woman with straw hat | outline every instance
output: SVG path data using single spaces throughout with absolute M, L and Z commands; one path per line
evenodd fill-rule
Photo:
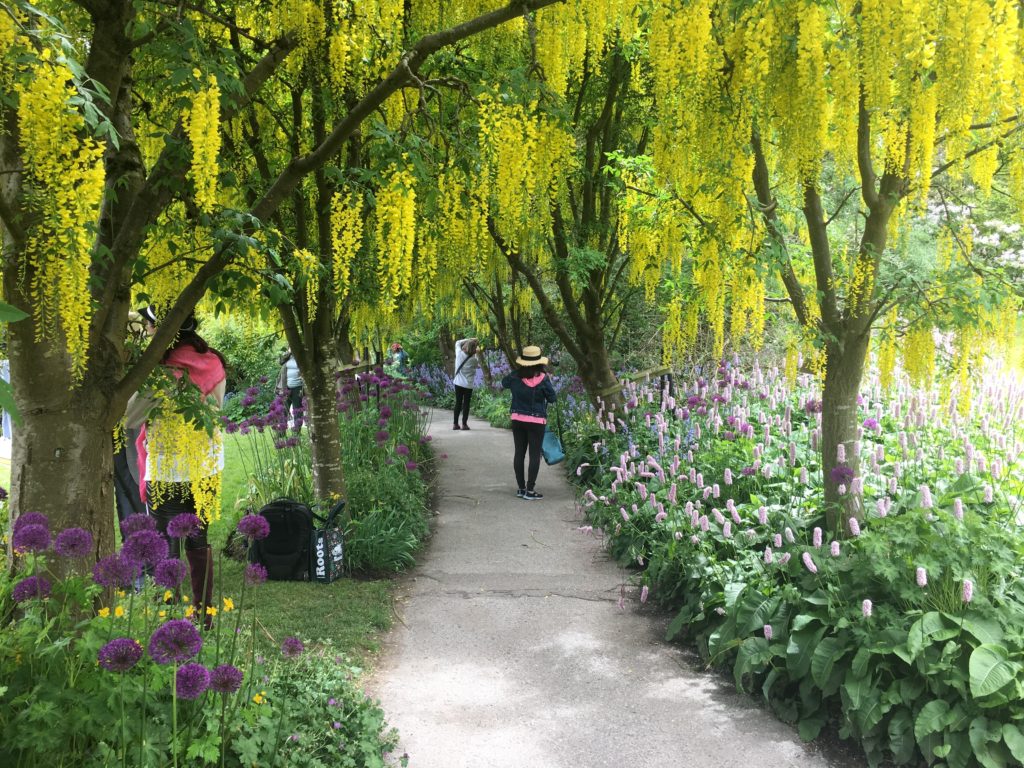
M 540 347 L 531 345 L 524 347 L 515 364 L 519 367 L 502 379 L 502 387 L 512 391 L 511 414 L 512 429 L 515 449 L 513 463 L 518 488 L 517 496 L 526 500 L 537 500 L 544 497 L 535 491 L 535 483 L 539 471 L 542 444 L 544 436 L 548 404 L 556 402 L 556 393 L 544 367 L 550 360 L 542 355 Z M 529 456 L 528 472 L 524 471 L 527 452 Z

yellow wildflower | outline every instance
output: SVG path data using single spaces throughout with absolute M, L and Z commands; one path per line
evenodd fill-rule
M 213 617 L 217 615 L 218 611 L 217 607 L 211 606 L 207 606 L 205 610 L 207 615 Z
M 123 606 L 119 605 L 115 607 L 114 613 L 115 617 L 120 618 L 125 615 L 125 611 Z
M 110 616 L 110 611 L 109 607 L 104 607 L 98 610 L 98 616 L 102 618 L 106 618 Z
M 228 597 L 223 597 L 223 611 L 228 612 L 234 610 L 235 606 L 232 599 Z

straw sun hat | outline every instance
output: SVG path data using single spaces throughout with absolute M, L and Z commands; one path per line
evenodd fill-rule
M 531 345 L 523 348 L 520 355 L 515 361 L 517 365 L 525 367 L 539 365 L 547 365 L 549 361 L 547 357 L 542 356 L 540 347 Z

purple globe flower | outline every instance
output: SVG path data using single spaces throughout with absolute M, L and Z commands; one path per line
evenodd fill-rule
M 418 464 L 414 461 L 409 461 L 405 463 L 405 468 L 409 471 L 413 471 L 418 468 Z
M 396 454 L 404 456 L 409 455 L 410 451 L 409 447 L 404 444 L 398 444 L 395 449 Z
M 94 541 L 90 532 L 82 528 L 74 527 L 62 531 L 55 537 L 54 548 L 57 554 L 66 558 L 80 558 L 85 557 L 92 553 Z
M 197 536 L 201 533 L 202 525 L 200 518 L 193 514 L 188 513 L 184 513 L 176 516 L 169 521 L 167 528 L 167 534 L 172 538 L 178 539 L 193 538 Z
M 122 547 L 122 555 L 147 566 L 154 566 L 167 558 L 169 549 L 166 539 L 157 531 L 141 530 L 130 535 Z
M 386 441 L 389 437 L 389 433 L 385 430 L 380 430 L 375 433 L 375 438 L 378 443 L 382 443 Z
M 143 648 L 136 640 L 129 638 L 116 638 L 105 645 L 98 651 L 98 663 L 105 669 L 112 672 L 126 672 L 136 665 L 143 655 Z
M 210 671 L 201 664 L 189 663 L 178 668 L 176 675 L 176 693 L 178 698 L 184 700 L 193 700 L 202 695 L 210 685 Z
M 12 528 L 12 532 L 17 532 L 21 527 L 31 525 L 41 525 L 48 530 L 49 522 L 47 515 L 37 512 L 27 512 L 15 519 Z
M 258 563 L 254 563 L 247 566 L 244 575 L 245 583 L 252 586 L 258 585 L 263 583 L 267 580 L 268 574 L 266 568 L 262 565 Z
M 126 588 L 132 586 L 135 580 L 141 573 L 141 564 L 121 553 L 110 555 L 97 562 L 93 569 L 93 579 L 99 585 L 110 588 Z
M 175 619 L 167 622 L 156 629 L 150 639 L 149 646 L 149 655 L 160 664 L 177 663 L 184 662 L 198 654 L 202 646 L 202 639 L 197 629 L 190 621 L 183 619 Z
M 14 532 L 12 545 L 15 552 L 41 552 L 46 550 L 50 543 L 50 535 L 48 529 L 42 524 L 28 524 L 17 528 Z
M 126 538 L 139 531 L 148 530 L 156 530 L 156 519 L 146 514 L 131 514 L 122 521 L 120 526 L 122 535 Z
M 261 515 L 249 514 L 242 517 L 239 522 L 237 528 L 239 532 L 251 540 L 261 540 L 266 538 L 270 532 L 270 527 L 268 521 Z
M 304 645 L 300 639 L 293 636 L 289 636 L 284 639 L 281 646 L 282 655 L 287 658 L 295 658 L 301 655 L 304 650 Z
M 50 596 L 52 586 L 50 581 L 40 576 L 31 576 L 24 579 L 16 584 L 12 591 L 12 596 L 15 601 L 19 603 L 35 598 L 44 599 Z
M 225 664 L 217 667 L 211 671 L 210 676 L 209 688 L 217 693 L 228 694 L 232 694 L 238 691 L 243 680 L 243 673 L 234 666 Z
M 167 589 L 176 589 L 182 582 L 189 571 L 188 565 L 181 560 L 172 558 L 163 560 L 156 565 L 154 572 L 154 583 Z
M 852 468 L 845 464 L 839 464 L 830 471 L 829 476 L 832 482 L 838 485 L 848 485 L 853 479 L 855 475 Z
M 385 405 L 380 408 L 380 416 L 385 419 L 389 419 L 392 415 L 392 410 L 389 406 Z

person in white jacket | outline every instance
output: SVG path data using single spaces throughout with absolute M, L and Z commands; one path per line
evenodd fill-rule
M 460 430 L 459 418 L 461 413 L 461 430 L 469 430 L 468 419 L 474 382 L 479 364 L 479 355 L 483 352 L 477 338 L 468 338 L 457 341 L 455 345 L 456 355 L 453 382 L 455 386 L 454 430 Z

